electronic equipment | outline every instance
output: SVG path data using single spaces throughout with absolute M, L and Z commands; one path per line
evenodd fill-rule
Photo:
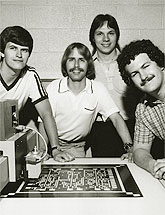
M 33 150 L 36 146 L 37 152 L 38 152 L 39 152 L 38 147 L 38 141 L 37 134 L 38 134 L 43 138 L 41 134 L 39 132 L 32 128 L 26 126 L 20 125 L 19 124 L 18 105 L 18 101 L 16 100 L 0 100 L 0 149 L 3 153 L 4 156 L 7 156 L 8 160 L 8 164 L 7 168 L 9 173 L 9 182 L 16 182 L 20 177 L 21 176 L 27 177 L 27 173 L 29 178 L 30 177 L 36 177 L 36 171 L 35 166 L 38 170 L 37 177 L 41 171 L 40 169 L 41 165 L 41 160 L 46 156 L 47 152 L 47 144 L 44 140 L 45 144 L 46 150 L 44 154 L 42 155 L 43 154 L 38 153 L 38 156 L 40 155 L 39 159 L 36 163 L 31 165 L 29 161 L 27 165 L 28 168 L 26 168 L 26 165 L 27 159 L 25 162 L 25 158 L 30 152 L 32 156 L 36 155 Z
M 24 129 L 23 131 L 15 134 L 13 136 L 6 140 L 2 141 L 0 141 L 0 150 L 2 150 L 4 155 L 8 157 L 9 179 L 9 181 L 12 182 L 16 182 L 17 180 L 20 176 L 22 172 L 25 168 L 25 156 L 26 156 L 28 152 L 32 150 L 36 144 L 36 133 L 33 131 L 28 130 L 30 129 Z
M 0 140 L 5 140 L 11 137 L 16 131 L 15 126 L 18 125 L 19 121 L 18 108 L 18 101 L 16 100 L 0 100 Z
M 4 156 L 1 155 L 0 158 L 0 192 L 2 191 L 4 187 L 8 184 L 9 180 L 9 176 L 8 165 L 8 157 Z

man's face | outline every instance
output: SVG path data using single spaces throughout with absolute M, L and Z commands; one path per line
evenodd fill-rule
M 107 25 L 107 21 L 105 22 L 104 22 L 103 26 L 98 28 L 98 30 L 97 28 L 94 34 L 94 41 L 96 45 L 97 51 L 103 54 L 109 55 L 107 54 L 109 54 L 114 50 L 116 46 L 117 38 L 116 31 L 112 28 L 111 28 Z
M 4 57 L 3 61 L 6 65 L 9 68 L 16 72 L 21 70 L 25 67 L 29 57 L 29 48 L 26 46 L 21 46 L 16 44 L 12 42 L 8 42 L 6 45 L 4 52 Z
M 68 76 L 71 80 L 75 82 L 76 81 L 80 82 L 84 79 L 86 78 L 87 69 L 88 67 L 88 63 L 84 57 L 80 54 L 77 48 L 74 48 L 71 53 L 68 57 L 68 58 L 66 62 L 66 67 L 68 75 Z
M 156 63 L 157 62 L 151 61 L 151 60 L 146 53 L 141 53 L 135 57 L 135 60 L 131 60 L 131 63 L 125 67 L 126 70 L 130 76 L 132 80 L 136 86 L 138 88 L 144 92 L 145 92 L 152 95 L 156 94 L 161 91 L 161 90 L 165 76 L 164 78 L 164 68 L 160 68 Z

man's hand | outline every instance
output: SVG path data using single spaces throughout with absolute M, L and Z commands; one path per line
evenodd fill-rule
M 55 160 L 59 162 L 67 162 L 71 161 L 75 159 L 75 157 L 69 153 L 65 152 L 62 152 L 57 150 L 53 150 L 52 155 L 54 159 Z
M 153 171 L 154 177 L 160 179 L 164 179 L 165 181 L 165 158 L 161 159 L 157 159 L 155 163 L 154 162 Z
M 128 162 L 133 162 L 133 156 L 132 147 L 126 152 L 128 153 L 123 154 L 121 157 L 122 160 L 127 159 L 128 159 Z

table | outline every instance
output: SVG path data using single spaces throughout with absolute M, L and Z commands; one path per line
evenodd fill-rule
M 57 214 L 64 215 L 62 214 L 73 215 L 110 215 L 108 214 L 117 215 L 121 214 L 124 215 L 130 215 L 128 214 L 137 215 L 165 215 L 165 189 L 162 184 L 149 173 L 139 167 L 133 163 L 128 163 L 127 160 L 122 161 L 120 158 L 78 158 L 69 163 L 76 164 L 127 164 L 135 180 L 143 195 L 143 197 L 135 198 L 126 197 L 106 198 L 108 197 L 100 198 L 49 198 L 5 198 L 1 199 L 0 203 L 0 207 L 1 215 L 12 214 Z M 45 164 L 59 164 L 52 159 L 50 159 L 45 162 Z

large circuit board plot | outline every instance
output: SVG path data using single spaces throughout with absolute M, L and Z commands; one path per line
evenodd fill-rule
M 22 183 L 16 192 L 14 197 L 141 197 L 142 195 L 135 181 L 126 164 L 122 165 L 118 164 L 97 165 L 93 164 L 89 165 L 71 165 L 43 165 L 42 171 L 38 179 L 31 179 L 27 181 Z

